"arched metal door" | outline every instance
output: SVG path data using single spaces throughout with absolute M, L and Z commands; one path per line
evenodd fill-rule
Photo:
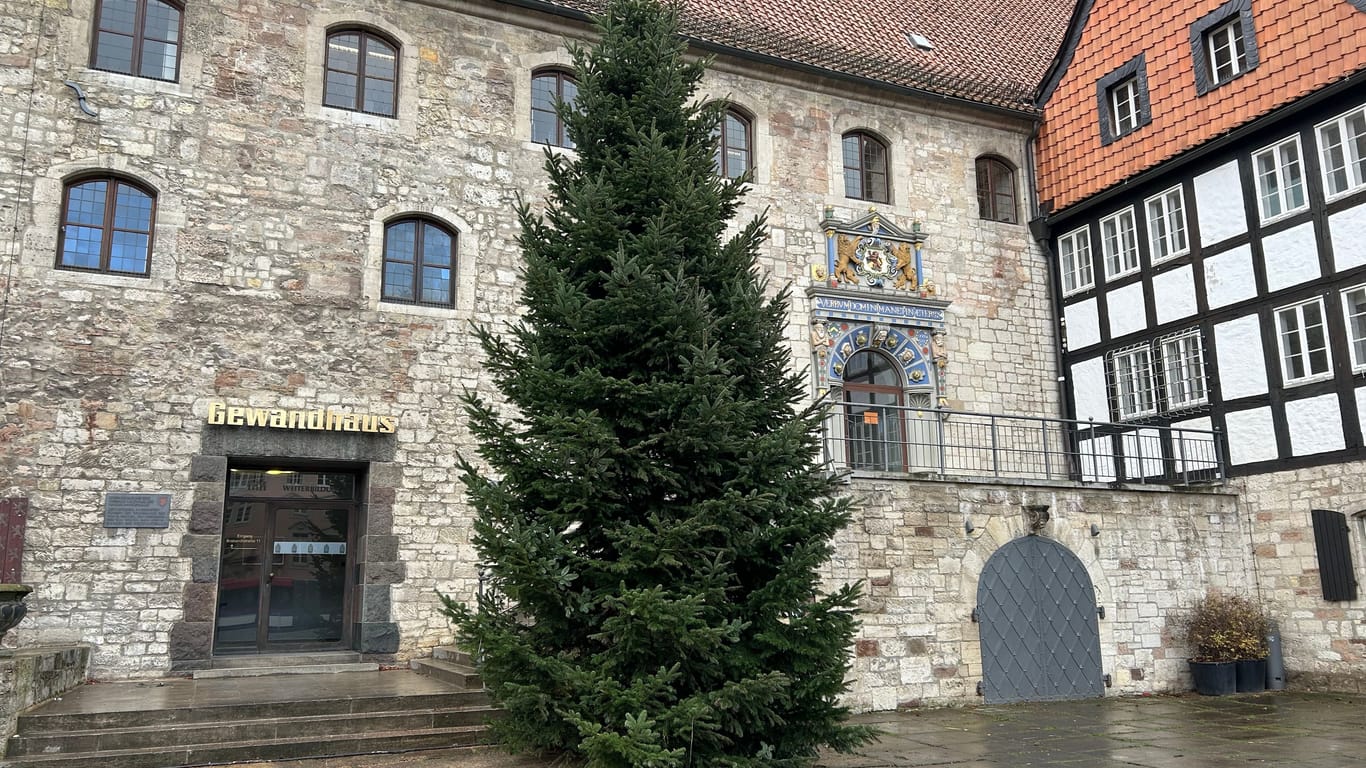
M 1031 534 L 1004 545 L 988 559 L 979 582 L 977 601 L 983 668 L 983 693 L 987 703 L 1060 700 L 1099 697 L 1104 695 L 1096 603 L 1093 585 L 1081 561 L 1059 542 Z

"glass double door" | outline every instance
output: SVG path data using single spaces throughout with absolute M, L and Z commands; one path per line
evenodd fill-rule
M 217 654 L 290 651 L 340 647 L 346 635 L 350 564 L 353 550 L 350 530 L 356 507 L 353 498 L 317 499 L 317 495 L 343 495 L 329 485 L 342 485 L 354 490 L 354 476 L 340 483 L 329 482 L 326 473 L 292 473 L 294 482 L 256 483 L 250 475 L 232 478 L 242 493 L 233 496 L 232 482 L 225 507 L 214 645 Z M 321 489 L 310 498 L 258 498 L 251 494 L 292 487 Z

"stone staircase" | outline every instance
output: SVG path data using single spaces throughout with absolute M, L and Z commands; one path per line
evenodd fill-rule
M 441 649 L 439 657 L 412 662 L 413 670 L 335 674 L 291 674 L 283 676 L 97 684 L 83 686 L 20 715 L 16 734 L 9 739 L 3 765 L 15 768 L 165 768 L 449 748 L 487 744 L 486 722 L 497 715 L 467 657 L 452 649 Z

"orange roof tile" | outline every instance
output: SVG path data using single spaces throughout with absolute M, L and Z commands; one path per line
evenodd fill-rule
M 1260 63 L 1244 76 L 1201 95 L 1197 94 L 1190 40 L 1191 25 L 1222 5 L 1221 0 L 1175 0 L 1154 4 L 1120 0 L 1094 0 L 1073 50 L 1070 61 L 1044 106 L 1044 119 L 1037 144 L 1039 196 L 1060 210 L 1352 73 L 1366 69 L 1366 15 L 1346 0 L 1261 0 L 1252 4 L 1253 24 Z M 1145 54 L 1152 122 L 1102 147 L 1097 111 L 1097 81 L 1141 52 Z

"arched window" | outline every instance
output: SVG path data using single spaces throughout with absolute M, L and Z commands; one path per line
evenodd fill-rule
M 454 285 L 457 236 L 454 230 L 430 219 L 411 217 L 389 222 L 385 229 L 381 296 L 386 301 L 447 307 L 454 306 Z
M 733 108 L 728 108 L 724 113 L 717 135 L 718 143 L 715 158 L 715 167 L 718 174 L 728 178 L 738 178 L 753 167 L 752 154 L 752 123 L 745 115 Z
M 1018 223 L 1014 170 L 1003 161 L 992 157 L 981 157 L 976 160 L 976 179 L 980 218 L 987 220 L 1009 223 Z
M 134 275 L 147 275 L 149 271 L 155 208 L 155 198 L 152 192 L 133 182 L 117 177 L 87 177 L 68 184 L 64 189 L 61 226 L 59 230 L 57 268 Z
M 577 96 L 577 85 L 572 75 L 562 70 L 542 70 L 533 74 L 531 93 L 531 116 L 532 142 L 571 149 L 575 146 L 556 110 L 560 101 L 572 106 Z
M 885 144 L 870 134 L 863 132 L 854 132 L 843 135 L 842 146 L 845 192 L 847 197 L 874 202 L 886 203 L 890 201 L 888 181 L 888 152 Z
M 850 356 L 843 369 L 843 390 L 845 417 L 845 437 L 848 448 L 847 460 L 851 468 L 887 471 L 900 471 L 906 466 L 903 384 L 899 367 L 891 357 L 876 351 L 862 350 Z
M 398 45 L 372 32 L 358 29 L 346 29 L 330 32 L 327 37 L 324 71 L 324 106 L 390 117 L 396 116 L 398 99 Z
M 160 0 L 99 0 L 96 11 L 96 19 L 91 56 L 91 68 L 167 81 L 177 81 L 178 75 L 182 14 L 180 5 Z

